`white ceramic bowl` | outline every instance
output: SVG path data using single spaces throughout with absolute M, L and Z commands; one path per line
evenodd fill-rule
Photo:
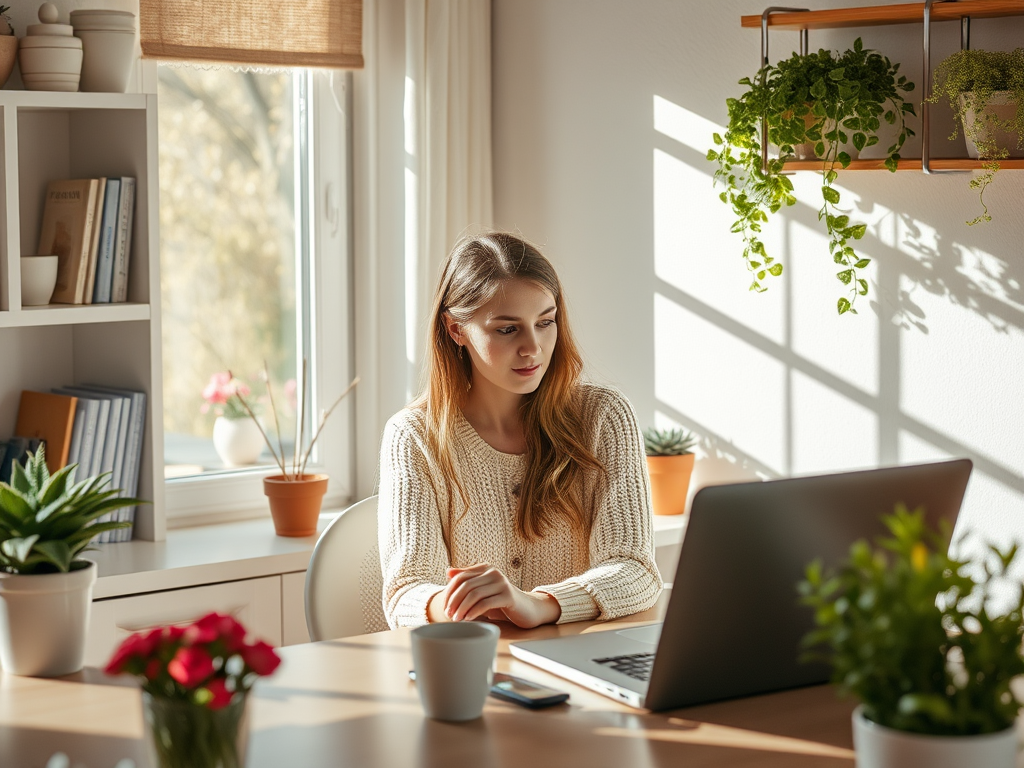
M 84 55 L 81 72 L 80 90 L 90 92 L 110 92 L 121 93 L 125 92 L 135 59 L 135 32 L 129 31 L 76 29 L 75 35 L 82 40 Z
M 81 73 L 83 54 L 81 50 L 70 48 L 56 48 L 35 47 L 19 49 L 19 62 L 22 73 L 30 75 L 37 74 L 55 74 L 76 75 Z
M 21 257 L 21 297 L 23 306 L 37 306 L 49 304 L 54 290 L 57 276 L 58 256 L 54 255 L 32 255 Z

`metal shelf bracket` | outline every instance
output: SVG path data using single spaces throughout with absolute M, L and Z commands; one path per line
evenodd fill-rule
M 787 12 L 809 12 L 809 8 L 771 7 L 767 7 L 761 15 L 761 50 L 760 69 L 769 64 L 769 20 L 772 13 Z M 761 140 L 762 172 L 767 172 L 768 158 L 768 139 L 767 120 L 763 116 L 761 128 Z M 808 51 L 809 34 L 807 28 L 800 30 L 800 55 L 806 55 Z
M 923 14 L 923 95 L 921 115 L 922 125 L 922 144 L 921 153 L 922 169 L 925 174 L 956 173 L 970 173 L 966 171 L 945 169 L 941 170 L 930 168 L 930 104 L 932 75 L 930 50 L 931 30 L 931 14 L 932 6 L 937 2 L 957 2 L 957 0 L 925 0 Z M 961 50 L 968 50 L 970 46 L 970 16 L 962 16 L 961 21 Z

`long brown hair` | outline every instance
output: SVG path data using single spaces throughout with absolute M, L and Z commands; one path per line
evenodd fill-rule
M 584 545 L 589 538 L 594 517 L 586 502 L 585 485 L 588 475 L 604 476 L 604 468 L 588 446 L 589 427 L 583 419 L 579 387 L 583 364 L 570 328 L 561 284 L 551 263 L 533 245 L 510 233 L 497 232 L 461 240 L 448 257 L 433 302 L 428 341 L 425 391 L 413 405 L 426 411 L 426 441 L 447 487 L 449 525 L 445 538 L 451 553 L 450 530 L 469 510 L 470 501 L 452 460 L 459 412 L 471 385 L 472 369 L 468 354 L 460 359 L 459 348 L 447 331 L 446 316 L 463 323 L 492 298 L 503 283 L 525 278 L 552 294 L 556 305 L 557 339 L 548 368 L 537 390 L 524 396 L 520 412 L 526 440 L 526 469 L 519 489 L 516 531 L 529 542 L 542 537 L 557 518 L 564 518 Z M 455 516 L 455 495 L 462 502 L 462 514 Z

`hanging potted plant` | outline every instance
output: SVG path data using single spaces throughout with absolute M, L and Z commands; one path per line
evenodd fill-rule
M 652 428 L 643 432 L 648 472 L 651 484 L 652 505 L 654 514 L 663 515 L 675 515 L 684 513 L 687 494 L 695 460 L 692 449 L 697 442 L 696 436 L 686 430 L 678 429 L 659 430 Z
M 1011 51 L 960 50 L 940 62 L 934 73 L 935 88 L 928 100 L 933 103 L 947 102 L 954 112 L 954 130 L 949 139 L 956 139 L 962 126 L 968 157 L 983 160 L 983 172 L 971 179 L 970 187 L 978 191 L 983 212 L 966 224 L 971 225 L 991 220 L 983 194 L 1000 168 L 1000 160 L 1012 157 L 1024 157 L 1024 47 Z
M 118 497 L 120 491 L 107 488 L 110 472 L 74 484 L 75 464 L 50 475 L 46 465 L 44 447 L 29 455 L 24 468 L 15 462 L 10 484 L 0 482 L 0 663 L 8 674 L 38 676 L 61 676 L 82 669 L 93 585 L 97 577 L 96 563 L 79 557 L 97 533 L 131 526 L 128 522 L 95 522 L 99 517 L 114 510 L 145 502 L 132 498 Z
M 235 391 L 234 396 L 259 429 L 281 473 L 264 478 L 264 491 L 268 499 L 276 533 L 281 536 L 298 537 L 315 535 L 323 497 L 327 492 L 328 478 L 327 474 L 307 474 L 306 469 L 314 447 L 328 419 L 335 409 L 357 384 L 359 379 L 354 379 L 329 408 L 324 411 L 311 437 L 305 434 L 305 413 L 307 406 L 307 361 L 303 360 L 301 385 L 299 391 L 299 405 L 294 448 L 291 458 L 286 455 L 268 370 L 264 365 L 264 377 L 277 439 L 277 446 L 273 445 L 251 404 L 241 392 Z
M 948 556 L 945 536 L 926 527 L 923 512 L 897 508 L 893 515 L 882 518 L 892 535 L 873 549 L 863 540 L 852 547 L 848 559 L 836 572 L 824 572 L 820 563 L 812 563 L 799 587 L 805 604 L 814 608 L 817 628 L 804 639 L 808 647 L 825 650 L 813 655 L 832 664 L 834 684 L 861 701 L 852 718 L 858 768 L 901 768 L 912 765 L 946 768 L 978 767 L 1011 768 L 1016 765 L 1017 738 L 1014 723 L 1021 706 L 1009 687 L 1013 678 L 1024 673 L 1021 643 L 1024 638 L 1024 596 L 1019 582 L 1005 577 L 1017 553 L 1016 545 L 1005 552 L 993 547 L 980 577 L 971 577 L 969 563 Z M 1003 616 L 990 613 L 990 599 L 998 582 L 1014 584 L 1018 592 L 1011 608 Z
M 905 116 L 915 114 L 913 105 L 904 101 L 903 94 L 914 90 L 914 84 L 898 73 L 899 66 L 875 51 L 864 49 L 860 37 L 851 49 L 838 56 L 825 49 L 805 55 L 794 54 L 788 59 L 762 68 L 754 77 L 738 81 L 747 88 L 740 97 L 727 99 L 729 120 L 725 134 L 712 137 L 718 148 L 708 151 L 707 159 L 718 164 L 713 180 L 726 186 L 719 198 L 731 206 L 737 218 L 731 228 L 744 239 L 743 259 L 754 277 L 749 290 L 764 291 L 767 276 L 781 276 L 784 266 L 767 252 L 759 234 L 769 215 L 796 202 L 792 181 L 783 174 L 786 161 L 797 158 L 801 144 L 810 144 L 822 164 L 822 203 L 817 216 L 824 223 L 829 239 L 829 255 L 839 269 L 835 276 L 849 291 L 837 301 L 838 313 L 854 312 L 855 298 L 868 292 L 868 282 L 860 276 L 871 260 L 858 255 L 850 243 L 864 236 L 867 225 L 853 222 L 838 208 L 842 197 L 834 185 L 838 168 L 847 168 L 852 160 L 850 146 L 857 152 L 878 142 L 882 119 L 896 127 L 896 137 L 886 151 L 885 166 L 891 171 L 896 171 L 901 148 L 914 131 L 906 125 Z M 767 127 L 768 142 L 779 150 L 762 168 L 761 124 Z

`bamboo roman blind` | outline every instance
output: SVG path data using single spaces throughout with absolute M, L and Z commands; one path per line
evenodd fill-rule
M 362 47 L 362 0 L 283 0 L 276 2 L 249 0 L 140 0 L 140 34 L 143 57 L 154 59 L 248 65 L 311 67 L 358 69 L 363 67 Z

